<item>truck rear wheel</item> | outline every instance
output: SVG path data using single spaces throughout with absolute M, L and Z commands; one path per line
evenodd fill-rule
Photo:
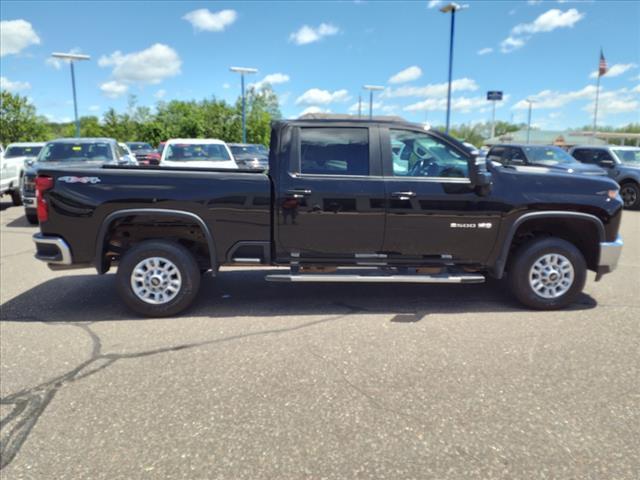
M 198 265 L 192 254 L 184 247 L 176 243 L 157 240 L 150 240 L 139 243 L 126 252 L 119 265 L 117 273 L 117 288 L 120 295 L 127 306 L 137 313 L 149 317 L 165 317 L 175 315 L 189 307 L 197 295 L 200 283 L 200 275 Z
M 625 209 L 626 208 L 635 210 L 640 208 L 640 185 L 631 181 L 621 184 L 620 194 L 623 200 Z
M 533 240 L 521 247 L 516 251 L 514 260 L 511 264 L 508 274 L 508 280 L 511 289 L 516 298 L 523 304 L 531 308 L 541 310 L 550 310 L 561 309 L 572 303 L 584 288 L 586 277 L 586 263 L 582 254 L 573 244 L 561 239 L 552 237 Z
M 20 190 L 12 190 L 11 192 L 12 204 L 15 206 L 21 206 L 22 204 L 22 196 Z

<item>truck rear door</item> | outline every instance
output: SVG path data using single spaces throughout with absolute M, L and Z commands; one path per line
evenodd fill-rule
M 380 127 L 381 153 L 386 181 L 386 191 L 388 206 L 385 239 L 383 249 L 389 259 L 398 258 L 446 262 L 451 259 L 463 262 L 480 262 L 487 258 L 494 244 L 500 221 L 502 204 L 492 202 L 491 197 L 480 197 L 471 186 L 468 168 L 469 155 L 435 135 L 419 129 Z
M 374 256 L 382 247 L 385 217 L 385 187 L 381 169 L 379 134 L 377 126 L 330 123 L 326 126 L 316 123 L 307 125 L 303 123 L 292 128 L 288 157 L 279 168 L 275 202 L 275 214 L 277 257 L 282 260 L 299 257 L 318 260 L 359 258 Z

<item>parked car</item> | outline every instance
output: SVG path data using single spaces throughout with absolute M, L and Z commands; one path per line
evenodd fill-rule
M 101 275 L 117 264 L 116 286 L 123 301 L 138 314 L 156 317 L 174 315 L 188 307 L 196 298 L 202 273 L 210 269 L 214 277 L 221 265 L 289 265 L 290 272 L 269 273 L 265 279 L 278 282 L 481 283 L 487 277 L 506 278 L 516 298 L 529 308 L 558 309 L 574 302 L 585 285 L 587 269 L 596 271 L 596 280 L 615 269 L 623 245 L 618 233 L 623 205 L 615 182 L 605 176 L 568 175 L 555 170 L 543 175 L 476 160 L 462 144 L 446 134 L 425 130 L 421 125 L 389 120 L 298 120 L 273 122 L 269 173 L 188 168 L 189 162 L 175 161 L 179 167 L 68 169 L 42 168 L 37 179 L 40 232 L 34 236 L 38 258 L 56 269 L 94 266 Z M 169 141 L 163 155 L 176 150 L 186 140 Z M 402 143 L 397 155 L 391 147 Z M 192 143 L 186 147 L 196 154 Z
M 268 154 L 263 154 L 257 146 L 259 145 L 231 143 L 229 147 L 233 155 L 233 157 L 240 168 L 263 170 L 268 169 Z
M 1 156 L 1 167 L 0 195 L 8 194 L 11 195 L 12 203 L 17 206 L 22 205 L 22 199 L 21 188 L 26 164 L 38 154 L 44 143 L 32 142 L 10 143 Z
M 121 160 L 120 164 L 126 164 L 127 162 L 131 165 L 139 165 L 139 163 L 135 156 L 130 149 L 126 143 L 119 142 L 118 145 L 119 150 L 118 153 Z
M 492 146 L 487 154 L 487 160 L 491 162 L 496 162 L 508 167 L 527 171 L 533 169 L 532 171 L 542 173 L 552 171 L 588 175 L 605 176 L 607 172 L 595 165 L 587 165 L 579 162 L 565 151 L 559 147 L 555 146 L 546 146 L 532 145 L 506 144 Z
M 127 142 L 126 144 L 134 154 L 137 160 L 140 165 L 155 165 L 159 164 L 160 159 L 160 155 L 149 143 L 143 142 Z
M 46 143 L 33 163 L 25 170 L 22 192 L 25 210 L 25 215 L 29 223 L 38 224 L 37 210 L 36 183 L 38 172 L 41 168 L 69 169 L 74 168 L 90 168 L 94 169 L 106 165 L 134 165 L 114 139 L 106 138 L 64 138 L 51 141 Z
M 609 146 L 576 146 L 570 149 L 570 154 L 579 161 L 589 165 L 596 165 L 604 169 L 608 175 L 620 184 L 620 193 L 626 208 L 633 209 L 640 209 L 640 147 L 608 145 Z
M 238 169 L 238 166 L 234 160 L 230 150 L 226 143 L 220 140 L 214 139 L 171 139 L 167 141 L 160 160 L 160 166 L 189 167 L 227 169 Z

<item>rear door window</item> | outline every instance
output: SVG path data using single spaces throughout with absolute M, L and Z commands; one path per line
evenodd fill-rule
M 332 128 L 300 127 L 300 172 L 304 174 L 325 175 L 348 175 L 365 176 L 369 175 L 369 133 L 368 128 Z

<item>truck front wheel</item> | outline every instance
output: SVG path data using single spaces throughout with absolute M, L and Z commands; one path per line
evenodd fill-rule
M 515 253 L 515 257 L 508 272 L 508 279 L 512 292 L 519 301 L 528 307 L 540 310 L 550 310 L 561 309 L 572 303 L 583 290 L 586 279 L 586 263 L 582 254 L 574 245 L 562 239 L 550 237 L 533 240 L 522 246 Z
M 139 243 L 127 251 L 120 262 L 117 273 L 117 288 L 120 295 L 127 306 L 137 313 L 149 317 L 165 317 L 175 315 L 189 307 L 197 295 L 200 283 L 200 275 L 198 265 L 192 254 L 184 247 L 176 243 L 157 240 L 150 240 Z

